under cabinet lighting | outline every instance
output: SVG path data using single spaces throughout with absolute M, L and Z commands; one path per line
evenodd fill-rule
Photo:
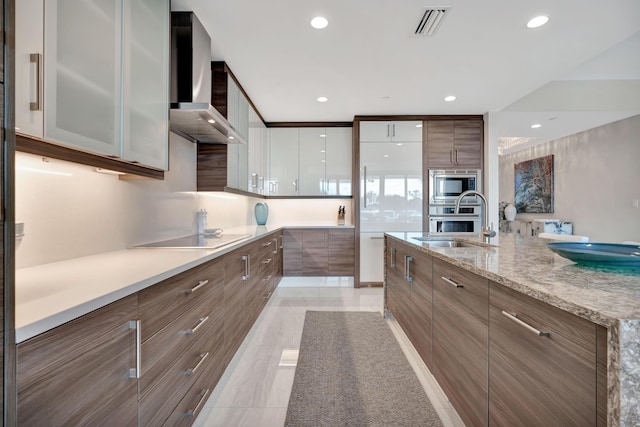
M 107 169 L 101 168 L 96 168 L 95 171 L 99 173 L 111 175 L 125 175 L 125 173 Z
M 543 15 L 532 18 L 527 24 L 527 28 L 536 28 L 540 27 L 544 25 L 549 21 L 549 17 Z
M 215 124 L 215 120 L 211 119 L 206 120 L 209 122 L 207 123 L 214 124 Z
M 323 103 L 328 101 L 328 98 L 324 96 L 321 96 L 317 98 L 317 101 Z
M 61 172 L 43 169 L 21 166 L 16 166 L 15 169 L 17 170 L 41 174 L 47 174 L 52 175 L 69 177 L 73 176 L 73 174 L 65 172 Z

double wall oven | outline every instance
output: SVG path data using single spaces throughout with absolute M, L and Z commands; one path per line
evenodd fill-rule
M 480 233 L 482 228 L 480 213 L 480 202 L 477 196 L 467 196 L 461 202 L 459 213 L 455 214 L 455 203 L 459 195 L 466 191 L 471 190 L 481 191 L 481 170 L 429 170 L 429 233 Z

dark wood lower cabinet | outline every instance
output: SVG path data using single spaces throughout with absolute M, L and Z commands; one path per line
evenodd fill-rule
M 72 425 L 157 426 L 186 426 L 191 425 L 274 290 L 282 272 L 280 252 L 281 235 L 278 231 L 231 252 L 19 344 L 18 349 L 18 407 L 19 425 L 67 426 Z M 130 377 L 131 370 L 135 371 L 137 355 L 141 358 L 140 378 Z M 140 342 L 136 337 L 135 324 L 140 325 Z
M 137 295 L 132 295 L 17 345 L 18 424 L 26 426 L 46 425 L 50 426 L 101 425 L 135 426 L 138 421 L 138 380 L 129 376 L 129 370 L 136 367 L 136 331 L 129 328 L 129 321 L 137 319 L 138 310 Z
M 433 264 L 433 372 L 436 379 L 464 422 L 468 426 L 486 426 L 488 418 L 488 313 L 489 291 L 488 280 L 439 259 L 434 259 Z
M 543 426 L 547 427 L 596 426 L 597 414 L 597 374 L 596 363 L 597 327 L 593 323 L 497 284 L 491 282 L 489 385 L 489 402 L 490 426 Z M 541 331 L 544 335 L 537 334 L 535 330 Z
M 343 228 L 328 227 L 308 228 L 288 228 L 284 230 L 284 276 L 353 276 L 355 271 L 355 230 L 349 227 Z

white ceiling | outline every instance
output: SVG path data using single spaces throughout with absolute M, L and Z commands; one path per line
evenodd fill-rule
M 213 60 L 225 60 L 266 121 L 351 121 L 355 115 L 452 114 L 482 114 L 495 111 L 501 137 L 523 137 L 542 142 L 640 113 L 640 0 L 547 0 L 532 2 L 505 0 L 449 0 L 433 2 L 420 0 L 321 0 L 314 2 L 295 0 L 172 0 L 172 10 L 193 10 L 211 35 Z M 413 34 L 425 6 L 450 7 L 439 29 L 431 37 Z M 549 24 L 537 29 L 526 29 L 526 21 L 539 14 L 549 15 Z M 308 22 L 319 14 L 329 19 L 329 26 L 322 30 L 313 29 Z M 452 93 L 458 98 L 449 104 L 442 99 Z M 532 122 L 543 123 L 542 128 L 533 130 L 529 127 Z M 328 96 L 329 102 L 317 103 L 317 96 Z

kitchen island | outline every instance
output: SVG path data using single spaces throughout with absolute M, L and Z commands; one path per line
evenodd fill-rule
M 426 233 L 386 233 L 386 236 L 410 244 L 410 248 L 433 257 L 434 263 L 439 259 L 495 283 L 606 328 L 607 332 L 607 425 L 634 426 L 640 422 L 640 273 L 636 270 L 611 270 L 579 266 L 551 252 L 546 246 L 547 240 L 523 237 L 512 234 L 502 233 L 488 247 L 475 239 L 458 238 L 475 244 L 462 247 L 447 247 L 429 246 L 428 242 L 418 241 L 415 237 L 443 237 Z

